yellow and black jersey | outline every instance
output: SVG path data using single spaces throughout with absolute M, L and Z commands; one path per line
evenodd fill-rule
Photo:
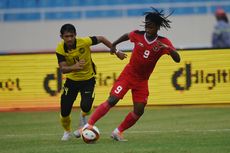
M 95 76 L 96 72 L 95 71 L 95 66 L 91 58 L 91 53 L 90 46 L 95 45 L 98 43 L 97 39 L 94 35 L 94 37 L 76 37 L 76 48 L 74 49 L 68 50 L 63 40 L 57 45 L 56 52 L 57 58 L 59 63 L 63 61 L 66 61 L 69 66 L 75 64 L 77 60 L 78 61 L 82 59 L 86 60 L 85 61 L 84 69 L 76 71 L 72 72 L 66 74 L 66 78 L 68 78 L 75 81 L 80 81 L 87 80 Z

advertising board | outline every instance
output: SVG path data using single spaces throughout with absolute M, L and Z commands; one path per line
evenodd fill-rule
M 180 63 L 174 63 L 170 56 L 164 55 L 159 61 L 156 66 L 154 71 L 151 76 L 149 82 L 149 92 L 148 105 L 165 105 L 188 104 L 207 104 L 230 103 L 230 49 L 221 50 L 197 50 L 179 51 L 182 59 Z M 59 101 L 65 77 L 59 70 L 55 54 L 21 54 L 19 55 L 0 55 L 0 110 L 8 109 L 27 108 L 36 108 L 59 107 Z M 96 95 L 94 104 L 98 105 L 106 100 L 109 95 L 110 89 L 124 67 L 128 63 L 129 58 L 122 61 L 113 56 L 108 53 L 103 52 L 101 53 L 92 53 L 92 57 L 97 67 L 97 74 L 96 78 L 97 82 L 95 90 Z M 130 90 L 125 97 L 117 104 L 120 106 L 132 105 L 132 98 Z M 74 105 L 79 106 L 79 96 Z M 127 51 L 128 57 L 130 57 L 131 53 Z

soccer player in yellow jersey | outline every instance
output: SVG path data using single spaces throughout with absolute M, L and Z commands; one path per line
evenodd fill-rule
M 102 43 L 109 48 L 113 47 L 112 46 L 111 42 L 103 36 L 81 37 L 76 37 L 77 35 L 74 25 L 70 24 L 64 24 L 61 28 L 60 32 L 62 40 L 57 46 L 56 50 L 56 54 L 59 66 L 62 73 L 66 75 L 66 80 L 63 88 L 63 92 L 61 96 L 61 122 L 63 129 L 64 127 L 64 132 L 63 136 L 61 140 L 65 141 L 71 139 L 71 118 L 70 116 L 73 104 L 79 92 L 80 92 L 81 96 L 80 106 L 81 110 L 79 122 L 79 128 L 86 124 L 87 122 L 86 116 L 89 115 L 94 99 L 95 76 L 96 72 L 95 70 L 95 66 L 91 58 L 91 53 L 90 46 Z M 115 54 L 122 60 L 127 56 L 125 53 L 118 51 Z M 73 135 L 78 138 L 81 136 L 77 129 L 73 134 Z

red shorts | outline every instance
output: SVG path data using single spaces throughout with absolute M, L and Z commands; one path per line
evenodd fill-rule
M 114 84 L 111 90 L 110 94 L 115 96 L 119 98 L 120 99 L 122 99 L 129 89 L 131 89 L 132 97 L 133 102 L 138 102 L 147 103 L 148 95 L 149 95 L 148 84 L 148 80 L 137 80 L 133 78 L 129 77 L 129 75 L 122 73 Z

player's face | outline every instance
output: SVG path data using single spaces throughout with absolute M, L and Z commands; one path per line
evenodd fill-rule
M 76 36 L 76 34 L 71 32 L 63 32 L 65 33 L 61 36 L 64 41 L 65 44 L 70 47 L 74 45 Z
M 158 27 L 155 23 L 151 22 L 150 24 L 150 22 L 146 22 L 145 25 L 145 30 L 147 35 L 150 36 L 156 36 L 157 33 L 159 29 L 159 25 Z

